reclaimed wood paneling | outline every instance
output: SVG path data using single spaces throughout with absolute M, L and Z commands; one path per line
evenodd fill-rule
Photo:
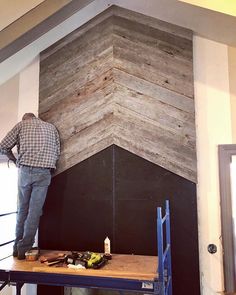
M 196 182 L 195 116 L 193 90 L 192 39 L 192 32 L 165 22 L 114 6 L 108 9 L 42 53 L 40 69 L 40 95 L 39 112 L 41 118 L 56 125 L 60 133 L 62 145 L 62 151 L 58 167 L 58 174 L 109 146 L 115 144 L 189 180 Z

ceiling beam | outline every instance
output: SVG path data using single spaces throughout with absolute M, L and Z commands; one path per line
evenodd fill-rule
M 94 0 L 62 0 L 58 1 L 50 0 L 46 0 L 8 26 L 0 32 L 0 63 L 23 48 L 43 35 L 77 12 L 81 9 L 86 6 Z

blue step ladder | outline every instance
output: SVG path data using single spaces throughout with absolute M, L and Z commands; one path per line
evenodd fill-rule
M 171 256 L 171 249 L 170 226 L 170 215 L 169 202 L 170 201 L 166 200 L 166 205 L 164 218 L 162 215 L 162 208 L 160 207 L 157 208 L 157 220 L 158 254 L 158 287 L 157 294 L 164 295 L 172 295 L 172 279 Z M 165 235 L 165 241 L 164 240 Z

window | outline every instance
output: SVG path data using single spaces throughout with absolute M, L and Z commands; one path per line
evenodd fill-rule
M 4 156 L 0 155 L 0 205 L 1 203 L 0 210 L 0 260 L 8 256 L 12 255 L 13 244 L 15 237 L 15 225 L 16 221 L 17 201 L 17 169 L 14 163 L 10 162 L 8 164 L 8 159 Z

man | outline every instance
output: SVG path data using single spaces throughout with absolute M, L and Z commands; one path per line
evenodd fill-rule
M 38 229 L 39 221 L 49 185 L 51 181 L 51 171 L 56 168 L 56 163 L 59 157 L 60 151 L 60 144 L 59 135 L 54 125 L 43 121 L 38 118 L 32 113 L 27 113 L 22 117 L 22 121 L 15 125 L 13 128 L 0 143 L 0 153 L 4 154 L 18 166 L 18 208 L 16 228 L 16 236 L 13 251 L 13 256 L 19 259 L 25 259 L 25 252 L 31 249 L 35 239 L 35 235 Z M 17 151 L 18 155 L 17 160 L 12 152 L 13 146 L 17 146 Z

